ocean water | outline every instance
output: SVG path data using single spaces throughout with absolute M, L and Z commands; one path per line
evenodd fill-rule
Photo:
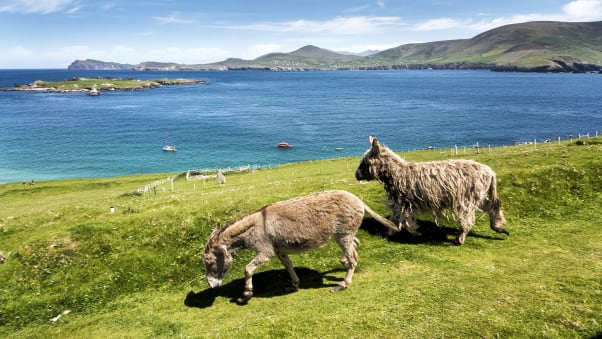
M 363 71 L 285 72 L 238 71 L 184 72 L 74 71 L 62 70 L 0 70 L 0 87 L 10 87 L 17 83 L 29 83 L 35 80 L 63 80 L 74 76 L 133 77 L 137 79 L 180 78 L 208 80 L 208 85 L 170 86 L 145 91 L 105 92 L 96 98 L 80 93 L 0 92 L 0 183 L 68 178 L 108 177 L 139 173 L 179 172 L 191 169 L 220 168 L 256 165 L 265 167 L 297 161 L 361 155 L 368 147 L 368 136 L 373 135 L 393 149 L 400 151 L 427 147 L 442 148 L 478 144 L 496 146 L 528 141 L 563 138 L 602 131 L 602 74 L 582 74 L 496 73 L 487 71 Z M 294 144 L 292 149 L 278 149 L 274 145 L 282 140 Z M 162 152 L 164 143 L 174 144 L 178 149 L 176 153 Z

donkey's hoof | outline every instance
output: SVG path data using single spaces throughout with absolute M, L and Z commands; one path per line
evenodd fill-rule
M 338 285 L 334 287 L 329 291 L 333 292 L 337 292 L 345 290 L 347 287 L 344 285 Z
M 252 296 L 253 295 L 249 296 L 244 295 L 236 299 L 236 304 L 241 305 L 246 305 L 251 298 Z
M 284 288 L 285 293 L 293 293 L 298 291 L 299 289 L 299 287 L 294 285 L 290 285 Z
M 242 296 L 235 300 L 238 305 L 243 305 L 247 304 L 250 299 L 251 299 L 253 295 L 253 291 L 245 290 Z

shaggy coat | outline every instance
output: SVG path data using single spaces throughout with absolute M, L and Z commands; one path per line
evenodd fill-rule
M 453 160 L 426 162 L 406 162 L 384 145 L 380 144 L 376 138 L 370 137 L 371 148 L 365 153 L 355 174 L 358 180 L 371 180 L 375 179 L 383 183 L 385 189 L 393 203 L 393 213 L 392 220 L 398 224 L 400 229 L 405 228 L 414 235 L 419 235 L 418 226 L 413 216 L 425 212 L 432 212 L 436 217 L 441 215 L 444 210 L 449 210 L 454 218 L 458 220 L 460 225 L 460 233 L 455 242 L 460 245 L 464 243 L 466 236 L 475 223 L 475 210 L 478 209 L 490 215 L 490 228 L 499 233 L 510 234 L 502 227 L 505 220 L 497 193 L 495 172 L 489 166 L 470 160 Z
M 344 252 L 340 260 L 347 270 L 345 279 L 331 291 L 344 290 L 352 281 L 352 276 L 358 261 L 356 246 L 360 243 L 355 235 L 362 222 L 364 213 L 367 212 L 383 225 L 396 230 L 396 225 L 374 212 L 357 197 L 347 191 L 337 190 L 335 191 L 326 191 L 271 204 L 255 212 L 245 216 L 238 221 L 223 228 L 216 228 L 210 236 L 204 252 L 204 259 L 208 282 L 212 288 L 220 286 L 224 277 L 232 262 L 232 254 L 243 248 L 253 249 L 257 254 L 245 268 L 245 292 L 238 302 L 245 303 L 252 297 L 252 274 L 259 267 L 277 256 L 286 268 L 292 280 L 292 290 L 298 290 L 300 281 L 287 254 L 303 252 L 323 246 L 332 236 Z

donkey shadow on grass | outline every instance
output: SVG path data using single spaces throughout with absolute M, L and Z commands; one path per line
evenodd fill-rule
M 361 227 L 363 229 L 372 235 L 378 235 L 382 237 L 387 237 L 389 241 L 404 244 L 428 244 L 436 246 L 439 245 L 454 245 L 453 240 L 459 233 L 458 227 L 453 227 L 441 225 L 437 225 L 435 222 L 427 220 L 415 220 L 419 226 L 418 231 L 423 234 L 420 236 L 415 236 L 404 230 L 391 236 L 387 236 L 387 229 L 373 219 L 365 219 Z M 468 237 L 478 238 L 492 240 L 504 240 L 504 238 L 486 235 L 478 234 L 471 231 L 468 235 Z
M 294 291 L 290 291 L 290 277 L 288 273 L 284 268 L 280 270 L 270 270 L 253 274 L 253 298 L 269 298 L 294 293 Z M 232 281 L 217 288 L 209 288 L 197 293 L 190 291 L 185 299 L 184 304 L 189 307 L 204 308 L 211 306 L 217 297 L 224 297 L 229 298 L 231 303 L 237 303 L 236 300 L 241 296 L 244 285 L 244 277 Z M 329 274 L 340 271 L 345 272 L 343 268 L 329 271 L 321 273 L 315 270 L 303 267 L 295 267 L 295 271 L 301 280 L 299 289 L 311 289 L 337 286 L 340 277 L 332 276 Z M 334 282 L 332 283 L 324 283 L 325 280 Z

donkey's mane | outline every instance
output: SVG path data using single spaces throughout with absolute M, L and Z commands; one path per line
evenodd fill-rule
M 219 241 L 224 240 L 228 240 L 236 238 L 247 231 L 250 227 L 258 222 L 260 218 L 265 218 L 265 207 L 262 208 L 253 212 L 244 215 L 239 218 L 234 222 L 222 227 L 218 226 L 214 229 L 209 238 L 208 246 L 213 245 Z

